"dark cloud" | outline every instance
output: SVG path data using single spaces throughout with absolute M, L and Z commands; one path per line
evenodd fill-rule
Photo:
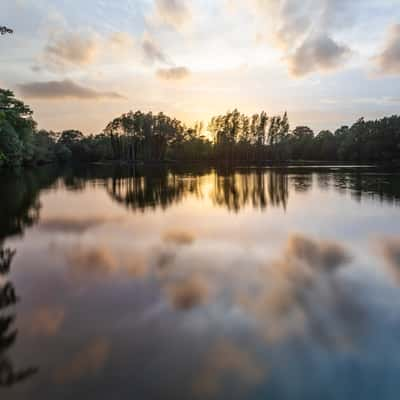
M 384 102 L 393 103 L 400 103 L 400 97 L 385 97 L 383 100 Z
M 42 71 L 42 67 L 38 65 L 32 65 L 31 68 L 32 71 L 36 73 L 40 73 Z
M 397 25 L 392 26 L 383 50 L 375 59 L 378 69 L 381 74 L 394 75 L 400 74 L 400 24 L 395 24 Z
M 342 347 L 351 346 L 353 341 L 362 331 L 362 327 L 366 316 L 364 310 L 357 297 L 358 293 L 353 293 L 344 282 L 339 280 L 337 269 L 349 262 L 351 258 L 347 251 L 338 243 L 327 241 L 319 241 L 300 235 L 290 237 L 283 253 L 276 261 L 267 265 L 264 271 L 265 277 L 260 279 L 259 289 L 241 296 L 241 303 L 249 314 L 255 315 L 260 325 L 260 335 L 270 342 L 281 341 L 293 336 L 304 337 L 309 337 L 325 346 L 330 347 L 338 346 Z
M 82 233 L 88 230 L 97 226 L 105 224 L 108 220 L 102 217 L 84 218 L 53 217 L 55 218 L 48 218 L 41 221 L 39 227 L 43 230 L 49 232 L 76 233 Z
M 227 340 L 218 340 L 210 349 L 206 354 L 203 366 L 195 377 L 193 384 L 194 395 L 200 399 L 220 398 L 221 394 L 227 381 L 226 377 L 234 377 L 234 381 L 239 382 L 242 387 L 255 386 L 262 383 L 265 379 L 267 374 L 267 368 L 256 359 L 253 354 L 232 342 Z
M 167 287 L 167 294 L 172 305 L 179 310 L 189 310 L 206 302 L 209 296 L 210 289 L 209 284 L 205 279 L 197 275 L 192 275 L 185 279 L 171 283 Z
M 318 10 L 318 6 L 321 7 L 321 11 L 319 25 L 320 30 L 327 32 L 331 32 L 334 30 L 342 30 L 353 26 L 360 14 L 360 6 L 365 5 L 365 0 L 352 0 L 351 2 L 347 0 L 326 0 L 322 1 L 318 0 L 313 0 L 313 7 Z
M 156 252 L 156 260 L 155 264 L 160 273 L 163 274 L 172 265 L 175 260 L 177 255 L 176 252 L 171 249 L 157 249 Z
M 152 64 L 157 62 L 159 63 L 166 64 L 170 64 L 170 62 L 168 58 L 161 48 L 160 47 L 155 41 L 154 39 L 147 35 L 143 40 L 142 43 L 142 48 L 144 56 L 146 61 Z
M 312 8 L 308 2 L 300 3 L 298 1 L 290 0 L 279 0 L 274 2 L 258 0 L 258 4 L 262 11 L 269 13 L 271 11 L 275 14 L 274 19 L 275 23 L 274 32 L 275 39 L 279 45 L 286 49 L 297 46 L 303 35 L 307 33 L 312 21 Z
M 351 54 L 349 47 L 345 44 L 339 44 L 334 38 L 334 33 L 338 28 L 342 30 L 352 25 L 354 19 L 352 9 L 358 1 L 350 2 L 343 0 L 328 0 L 324 1 L 314 0 L 309 0 L 302 2 L 295 0 L 255 0 L 256 10 L 274 21 L 268 27 L 272 32 L 275 45 L 283 50 L 285 59 L 288 63 L 290 73 L 296 77 L 300 77 L 315 72 L 332 70 L 341 67 Z
M 309 238 L 299 235 L 293 235 L 288 242 L 284 257 L 289 262 L 296 260 L 307 263 L 311 267 L 329 271 L 349 262 L 351 259 L 349 254 L 342 246 L 335 242 L 325 241 L 317 242 Z
M 108 359 L 110 351 L 110 346 L 109 341 L 104 338 L 95 338 L 73 356 L 66 363 L 56 370 L 54 377 L 57 382 L 61 383 L 72 382 L 80 379 L 85 376 L 94 374 L 103 368 Z
M 78 84 L 68 79 L 60 81 L 34 82 L 18 85 L 18 88 L 23 96 L 42 99 L 59 99 L 72 98 L 85 100 L 106 98 L 109 99 L 124 99 L 124 96 L 116 92 L 108 91 L 98 91 Z
M 63 308 L 52 306 L 43 306 L 33 312 L 30 323 L 29 329 L 33 335 L 37 335 L 52 336 L 56 334 L 59 330 L 64 320 L 65 316 L 65 312 Z
M 322 35 L 317 37 L 308 39 L 301 44 L 301 46 L 296 49 L 294 53 L 288 57 L 289 67 L 290 72 L 293 76 L 300 77 L 315 71 L 328 71 L 333 70 L 341 66 L 347 60 L 351 53 L 350 49 L 345 45 L 339 44 L 329 37 L 330 36 Z
M 181 80 L 187 78 L 190 74 L 190 72 L 188 68 L 184 67 L 173 67 L 169 68 L 162 68 L 157 70 L 157 75 L 160 79 L 167 80 Z

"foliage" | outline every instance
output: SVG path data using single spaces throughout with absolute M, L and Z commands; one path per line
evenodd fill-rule
M 13 30 L 5 26 L 0 26 L 0 35 L 11 34 L 13 33 Z
M 114 158 L 135 161 L 139 159 L 146 161 L 160 161 L 164 160 L 168 146 L 181 142 L 184 138 L 184 133 L 185 129 L 183 124 L 175 118 L 171 118 L 162 113 L 154 114 L 150 112 L 145 114 L 140 111 L 132 112 L 124 114 L 110 122 L 105 128 L 104 133 L 110 137 Z
M 265 111 L 248 116 L 235 109 L 225 114 L 212 117 L 206 132 L 201 122 L 192 127 L 188 127 L 180 121 L 161 113 L 156 114 L 130 111 L 111 121 L 100 134 L 86 136 L 78 130 L 66 130 L 59 132 L 41 130 L 37 131 L 31 109 L 21 101 L 16 99 L 11 91 L 0 89 L 0 166 L 14 167 L 25 164 L 42 164 L 56 162 L 99 162 L 109 160 L 131 162 L 196 161 L 221 162 L 238 162 L 246 164 L 269 162 L 306 161 L 339 161 L 363 163 L 390 163 L 400 164 L 400 116 L 392 116 L 368 122 L 362 118 L 350 127 L 343 126 L 334 132 L 325 129 L 316 135 L 308 126 L 298 126 L 291 131 L 286 111 L 282 116 L 268 116 Z
M 13 92 L 8 90 L 0 89 L 0 150 L 4 164 L 11 166 L 17 166 L 25 162 L 31 161 L 33 157 L 33 134 L 36 127 L 36 124 L 32 118 L 33 113 L 30 108 L 21 101 L 15 98 Z

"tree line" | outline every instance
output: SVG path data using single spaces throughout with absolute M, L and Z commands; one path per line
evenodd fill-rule
M 72 161 L 85 162 L 119 161 L 128 162 L 156 163 L 168 161 L 185 162 L 199 161 L 241 163 L 245 164 L 278 163 L 293 161 L 313 161 L 400 164 L 400 116 L 395 115 L 375 120 L 368 121 L 361 118 L 351 126 L 343 126 L 333 132 L 324 130 L 316 134 L 308 126 L 300 126 L 290 129 L 288 115 L 269 116 L 265 111 L 249 116 L 235 110 L 213 117 L 207 126 L 197 122 L 193 127 L 188 127 L 180 121 L 164 114 L 138 111 L 125 113 L 108 123 L 100 134 L 86 136 L 74 129 L 57 132 L 37 129 L 32 110 L 20 100 L 16 98 L 11 90 L 0 89 L 0 166 L 10 167 Z

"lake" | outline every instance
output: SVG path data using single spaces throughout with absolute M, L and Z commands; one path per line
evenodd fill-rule
M 261 168 L 139 168 L 101 165 L 84 167 L 50 167 L 0 176 L 0 310 L 0 399 L 11 399 L 305 399 L 399 399 L 400 385 L 400 174 L 369 167 L 343 166 L 312 166 L 281 169 Z

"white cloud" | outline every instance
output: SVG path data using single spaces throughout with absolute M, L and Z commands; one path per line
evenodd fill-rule
M 151 64 L 157 63 L 167 64 L 171 64 L 168 57 L 164 52 L 164 51 L 155 39 L 147 33 L 145 33 L 141 45 L 142 52 L 144 57 L 147 62 Z
M 351 50 L 345 45 L 339 44 L 327 35 L 321 35 L 314 38 L 308 38 L 297 48 L 293 54 L 288 57 L 289 70 L 291 74 L 296 77 L 300 77 L 308 74 L 314 71 L 329 71 L 337 68 L 344 64 L 351 54 Z

